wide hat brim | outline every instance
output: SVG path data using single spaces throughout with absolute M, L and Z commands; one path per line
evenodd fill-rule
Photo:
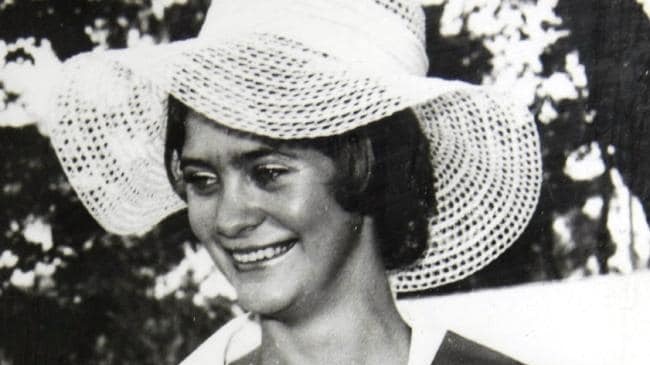
M 168 180 L 164 165 L 164 152 L 168 95 L 172 95 L 200 113 L 226 127 L 271 138 L 292 139 L 331 136 L 355 129 L 406 108 L 414 110 L 429 141 L 434 170 L 437 213 L 429 219 L 429 248 L 418 262 L 407 268 L 390 273 L 391 285 L 396 292 L 421 291 L 459 280 L 481 269 L 508 248 L 523 231 L 535 208 L 541 186 L 541 160 L 538 134 L 532 117 L 526 107 L 516 105 L 511 99 L 493 90 L 456 81 L 369 71 L 361 66 L 344 62 L 292 39 L 265 34 L 251 33 L 209 42 L 197 39 L 138 49 L 89 53 L 78 56 L 65 63 L 51 114 L 51 139 L 63 167 L 82 202 L 105 229 L 118 234 L 139 234 L 147 231 L 167 216 L 185 207 L 185 203 L 175 194 Z

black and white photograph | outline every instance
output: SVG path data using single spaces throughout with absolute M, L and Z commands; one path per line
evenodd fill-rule
M 650 363 L 650 63 L 650 0 L 0 0 L 0 345 L 0 365 L 98 364 L 103 365 L 264 365 L 331 364 L 444 365 L 644 365 Z

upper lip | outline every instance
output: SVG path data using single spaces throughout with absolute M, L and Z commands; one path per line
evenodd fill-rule
M 223 246 L 229 253 L 239 253 L 243 254 L 260 250 L 269 247 L 286 244 L 290 243 L 296 240 L 296 238 L 290 238 L 286 239 L 282 239 L 270 242 L 266 244 L 260 245 L 240 247 L 229 247 Z

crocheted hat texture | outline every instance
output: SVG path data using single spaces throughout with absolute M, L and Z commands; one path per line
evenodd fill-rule
M 437 214 L 429 218 L 429 248 L 415 265 L 389 274 L 395 292 L 421 291 L 458 280 L 482 268 L 504 251 L 523 231 L 535 208 L 541 184 L 541 163 L 537 131 L 528 109 L 490 89 L 460 82 L 425 77 L 428 66 L 424 36 L 424 16 L 419 4 L 406 0 L 214 0 L 199 36 L 190 40 L 133 49 L 92 52 L 77 56 L 65 62 L 53 108 L 51 139 L 66 174 L 85 206 L 106 230 L 120 234 L 143 234 L 165 217 L 186 205 L 173 191 L 163 166 L 168 94 L 172 95 L 193 109 L 226 127 L 278 139 L 310 138 L 335 135 L 366 125 L 407 107 L 414 110 L 429 141 L 434 170 Z

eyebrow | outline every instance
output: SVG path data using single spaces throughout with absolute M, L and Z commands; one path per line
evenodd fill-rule
M 253 161 L 270 155 L 277 154 L 285 156 L 289 156 L 286 154 L 281 152 L 276 148 L 263 146 L 263 147 L 237 155 L 233 159 L 236 164 L 242 164 L 249 161 Z
M 263 146 L 253 150 L 244 152 L 240 154 L 236 154 L 232 159 L 232 160 L 236 166 L 241 166 L 247 163 L 267 156 L 276 154 L 291 158 L 296 158 L 293 153 L 281 151 L 277 148 L 267 146 Z M 180 168 L 183 169 L 188 166 L 192 166 L 204 168 L 210 168 L 212 165 L 207 161 L 201 158 L 185 157 L 181 157 L 180 162 Z
M 181 157 L 180 162 L 180 169 L 182 170 L 189 166 L 192 166 L 202 168 L 210 168 L 210 164 L 206 161 L 202 159 L 198 158 L 193 158 Z

